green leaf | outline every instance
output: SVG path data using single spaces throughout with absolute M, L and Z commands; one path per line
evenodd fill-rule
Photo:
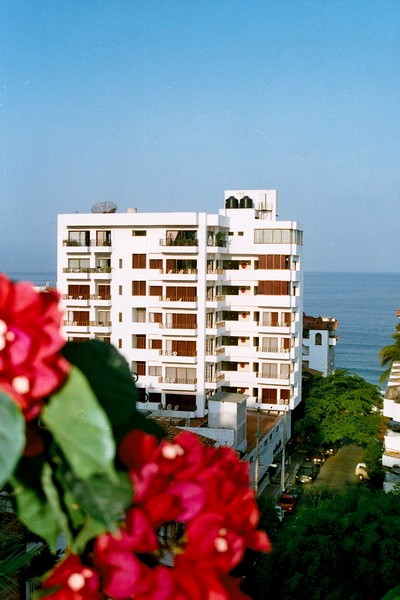
M 0 488 L 8 480 L 21 456 L 25 446 L 25 421 L 21 411 L 11 397 L 0 390 Z
M 156 436 L 160 439 L 165 437 L 165 431 L 152 419 L 146 419 L 136 408 L 138 393 L 127 362 L 114 346 L 95 340 L 90 340 L 82 343 L 68 342 L 61 351 L 68 361 L 75 365 L 83 372 L 100 403 L 107 415 L 112 427 L 117 446 L 126 433 L 133 429 L 141 429 Z
M 63 478 L 65 483 L 69 488 L 72 494 L 82 511 L 100 524 L 104 525 L 104 530 L 115 531 L 117 527 L 117 523 L 123 515 L 132 502 L 133 492 L 132 484 L 127 473 L 123 472 L 118 472 L 118 483 L 111 486 L 109 480 L 104 477 L 98 476 L 84 481 L 76 479 L 71 472 L 64 474 Z
M 62 512 L 56 499 L 57 492 L 52 488 L 50 469 L 49 465 L 45 465 L 42 477 L 42 483 L 46 489 L 46 493 L 51 500 L 38 490 L 24 485 L 22 481 L 16 477 L 11 477 L 10 482 L 14 489 L 14 494 L 16 501 L 18 517 L 27 527 L 31 531 L 47 541 L 52 551 L 55 551 L 57 547 L 57 542 L 62 534 L 66 535 L 67 540 L 71 537 L 65 517 Z
M 88 517 L 83 527 L 77 536 L 73 541 L 71 545 L 71 551 L 77 554 L 81 554 L 85 549 L 89 541 L 107 531 L 103 524 L 89 517 Z
M 113 463 L 115 452 L 115 445 L 108 419 L 84 376 L 76 367 L 73 367 L 66 383 L 58 392 L 52 395 L 48 404 L 41 413 L 41 420 L 50 431 L 71 467 L 78 478 L 85 479 L 98 474 L 107 474 L 111 480 L 117 481 Z

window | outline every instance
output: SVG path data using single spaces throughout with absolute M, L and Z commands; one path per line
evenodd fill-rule
M 163 262 L 162 259 L 150 259 L 149 264 L 149 268 L 152 269 L 157 269 L 162 270 L 163 266 Z
M 96 245 L 99 246 L 111 246 L 111 231 L 103 230 L 98 230 L 100 231 L 96 231 Z
M 166 367 L 166 379 L 170 379 L 170 382 L 179 383 L 187 383 L 192 384 L 196 382 L 196 369 L 192 368 L 176 367 Z
M 285 401 L 285 403 L 288 403 L 290 399 L 290 390 L 286 389 L 281 389 L 280 392 L 280 396 L 281 400 Z
M 97 258 L 96 264 L 96 268 L 99 269 L 110 270 L 111 268 L 111 259 L 106 257 L 102 258 Z
M 132 295 L 135 296 L 145 296 L 146 294 L 146 282 L 144 281 L 133 281 L 132 284 Z
M 265 295 L 290 295 L 290 286 L 288 281 L 258 281 L 258 294 Z
M 121 323 L 123 319 L 123 315 L 120 311 L 118 314 L 118 322 Z
M 123 293 L 123 286 L 121 285 L 119 285 L 119 295 L 122 295 Z
M 290 375 L 290 364 L 284 363 L 283 362 L 280 366 L 280 377 L 284 379 L 289 379 Z
M 145 269 L 146 267 L 146 254 L 132 254 L 132 268 L 135 269 Z
M 259 261 L 258 268 L 261 269 L 271 269 L 269 270 L 278 269 L 290 269 L 290 255 L 261 255 L 258 257 Z
M 316 333 L 315 336 L 315 345 L 322 345 L 322 334 L 320 333 Z
M 149 376 L 161 376 L 162 374 L 162 367 L 160 366 L 149 366 L 148 368 L 148 372 Z
M 277 378 L 277 364 L 275 363 L 263 363 L 261 366 L 261 376 L 264 378 Z
M 172 300 L 176 300 L 195 301 L 197 293 L 197 287 L 188 287 L 166 286 L 166 297 Z
M 271 388 L 262 388 L 261 391 L 261 398 L 263 403 L 277 404 L 277 389 Z
M 274 244 L 278 244 L 282 243 L 287 244 L 295 244 L 302 245 L 302 232 L 298 230 L 286 229 L 254 229 L 254 243 Z
M 81 284 L 70 284 L 72 285 L 68 285 L 68 295 L 70 299 L 89 299 L 90 297 L 90 286 L 86 284 L 87 285 Z
M 133 372 L 137 374 L 139 376 L 144 376 L 146 373 L 146 365 L 145 361 L 133 361 L 132 364 L 132 368 Z
M 97 315 L 97 324 L 100 325 L 105 325 L 109 326 L 111 324 L 110 321 L 110 311 L 108 310 L 98 310 Z
M 81 326 L 87 326 L 90 324 L 89 317 L 89 311 L 75 311 L 77 310 L 71 311 L 72 310 L 68 311 L 68 325 Z
M 149 295 L 152 296 L 156 296 L 161 297 L 162 295 L 162 286 L 150 286 L 149 289 Z
M 97 299 L 108 300 L 112 297 L 110 293 L 111 289 L 109 284 L 98 284 L 97 289 Z
M 72 258 L 68 259 L 68 267 L 69 269 L 78 271 L 83 270 L 88 270 L 90 266 L 90 263 L 89 258 Z
M 146 349 L 146 335 L 133 335 L 132 338 L 132 348 L 137 349 Z
M 68 240 L 67 245 L 74 246 L 90 246 L 90 233 L 87 229 L 87 231 L 78 230 L 80 231 L 69 231 L 68 236 Z
M 278 338 L 276 337 L 263 337 L 262 340 L 261 348 L 263 352 L 278 352 Z
M 121 257 L 119 260 L 119 267 L 120 269 L 123 268 L 123 260 Z
M 277 312 L 263 312 L 262 315 L 262 325 L 265 326 L 276 326 L 278 325 L 279 317 L 279 313 Z
M 162 350 L 162 340 L 160 339 L 151 339 L 149 343 L 150 345 L 150 349 Z
M 244 236 L 244 232 L 243 231 L 239 231 L 238 234 L 238 236 Z
M 121 349 L 122 347 L 122 339 L 118 339 L 118 348 Z
M 136 237 L 140 236 L 140 237 L 148 235 L 146 230 L 132 230 L 132 236 Z
M 135 322 L 145 323 L 146 321 L 146 309 L 144 308 L 134 308 L 132 312 L 132 321 Z
M 162 323 L 162 313 L 150 313 L 149 315 L 149 319 L 150 323 Z

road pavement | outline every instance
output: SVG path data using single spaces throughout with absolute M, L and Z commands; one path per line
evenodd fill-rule
M 356 465 L 363 460 L 363 449 L 355 445 L 350 445 L 340 448 L 335 456 L 329 456 L 321 468 L 318 476 L 312 487 L 322 487 L 336 491 L 346 491 L 349 487 L 359 483 L 354 473 Z

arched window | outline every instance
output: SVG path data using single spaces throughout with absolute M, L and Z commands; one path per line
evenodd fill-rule
M 322 335 L 321 333 L 317 333 L 315 336 L 315 345 L 321 345 L 322 343 Z

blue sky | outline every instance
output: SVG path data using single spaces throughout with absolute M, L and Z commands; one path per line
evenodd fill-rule
M 56 262 L 56 214 L 88 211 L 96 201 L 114 201 L 121 212 L 132 206 L 141 211 L 216 211 L 223 206 L 223 189 L 277 188 L 280 194 L 279 218 L 300 221 L 304 226 L 306 271 L 398 271 L 399 257 L 398 235 L 400 184 L 400 2 L 396 0 L 254 0 L 0 0 L 0 271 L 54 270 Z

